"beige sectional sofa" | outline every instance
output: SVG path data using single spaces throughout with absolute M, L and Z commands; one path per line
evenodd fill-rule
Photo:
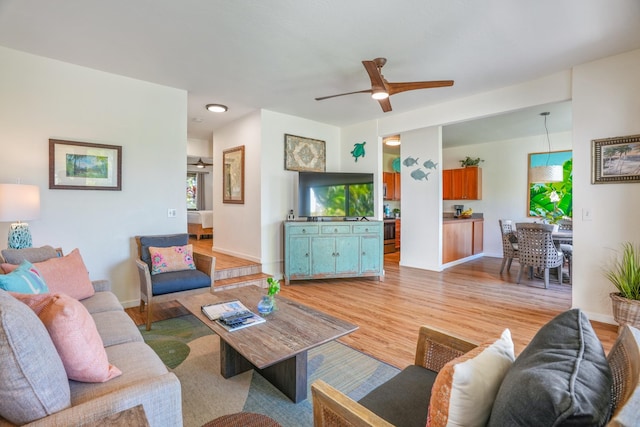
M 142 404 L 150 426 L 182 426 L 181 391 L 180 381 L 170 372 L 152 349 L 144 343 L 140 332 L 110 289 L 108 281 L 92 281 L 95 290 L 94 295 L 80 301 L 90 314 L 104 345 L 109 362 L 120 370 L 122 374 L 105 382 L 81 382 L 68 379 L 47 330 L 32 309 L 4 290 L 0 290 L 0 426 L 26 425 L 35 426 L 64 426 L 98 423 L 105 417 Z M 35 256 L 31 259 L 43 259 L 38 250 L 28 251 Z

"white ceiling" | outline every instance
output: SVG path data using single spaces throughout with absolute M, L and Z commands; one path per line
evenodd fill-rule
M 182 89 L 188 90 L 188 137 L 210 139 L 215 128 L 261 108 L 340 126 L 375 119 L 541 77 L 593 60 L 640 48 L 640 2 L 636 0 L 540 0 L 532 1 L 494 0 L 313 0 L 179 0 L 0 0 L 0 45 L 88 67 Z M 383 113 L 377 103 L 364 93 L 315 102 L 315 97 L 370 88 L 370 81 L 360 61 L 382 56 L 389 59 L 382 72 L 390 82 L 453 79 L 454 87 L 407 92 L 391 96 L 392 112 Z M 229 112 L 216 115 L 205 110 L 206 103 L 228 104 Z M 506 131 L 508 124 L 490 127 Z M 463 125 L 454 132 L 461 135 L 465 130 Z

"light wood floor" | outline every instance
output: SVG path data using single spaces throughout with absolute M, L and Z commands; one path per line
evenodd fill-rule
M 340 339 L 345 344 L 399 368 L 403 368 L 413 362 L 418 329 L 420 325 L 426 324 L 477 342 L 498 337 L 505 328 L 510 328 L 517 354 L 523 349 L 540 327 L 556 315 L 571 307 L 571 286 L 551 281 L 549 289 L 544 289 L 541 279 L 523 279 L 520 285 L 515 283 L 519 266 L 515 261 L 510 273 L 499 274 L 501 259 L 485 257 L 456 266 L 439 273 L 398 266 L 399 253 L 385 255 L 385 281 L 378 281 L 372 278 L 302 281 L 294 281 L 288 286 L 282 286 L 280 296 L 289 298 L 359 325 L 359 330 Z M 617 326 L 592 322 L 607 352 L 613 344 L 617 333 Z M 155 311 L 157 320 L 189 313 L 175 301 L 159 305 Z M 131 308 L 126 310 L 139 325 L 143 322 L 137 308 Z M 218 257 L 218 269 L 221 261 Z

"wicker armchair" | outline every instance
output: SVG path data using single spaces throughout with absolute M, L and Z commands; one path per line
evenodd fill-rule
M 640 330 L 625 324 L 607 357 L 613 375 L 612 396 L 612 417 L 607 426 L 638 426 L 638 415 L 640 411 Z M 349 427 L 377 426 L 388 427 L 393 425 L 371 411 L 319 379 L 311 385 L 313 405 L 314 426 Z M 420 330 L 416 354 L 415 363 L 438 372 L 447 361 L 474 348 L 475 344 L 423 326 Z
M 516 259 L 519 257 L 517 238 L 517 236 L 511 220 L 499 219 L 499 223 L 501 231 L 503 248 L 503 258 L 500 270 L 500 274 L 502 274 L 506 264 L 507 270 L 509 273 L 513 258 Z
M 562 284 L 562 268 L 564 261 L 562 252 L 556 247 L 553 241 L 552 234 L 554 227 L 553 225 L 532 223 L 518 223 L 516 225 L 518 240 L 518 244 L 520 268 L 517 279 L 517 283 L 520 283 L 523 270 L 529 267 L 529 275 L 532 279 L 532 275 L 533 267 L 544 271 L 544 286 L 548 289 L 549 281 L 549 269 L 553 268 L 557 268 L 558 280 Z
M 379 426 L 384 427 L 393 425 L 359 403 L 351 399 L 322 380 L 316 380 L 311 387 L 313 404 L 314 426 L 348 426 L 352 427 L 365 426 Z M 458 337 L 452 336 L 437 330 L 424 326 L 420 328 L 414 364 L 437 373 L 447 362 L 475 348 L 478 345 Z

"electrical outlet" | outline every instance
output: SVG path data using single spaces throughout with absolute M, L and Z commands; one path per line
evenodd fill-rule
M 168 210 L 168 216 L 169 218 L 173 218 L 176 217 L 177 214 L 176 209 L 170 208 Z
M 592 221 L 592 212 L 590 208 L 582 208 L 582 220 L 585 221 Z

